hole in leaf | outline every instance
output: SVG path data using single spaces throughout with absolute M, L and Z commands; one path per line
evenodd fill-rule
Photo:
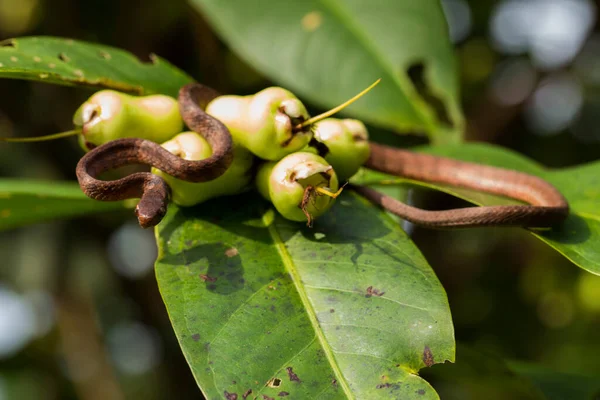
M 407 70 L 407 74 L 419 95 L 429 104 L 434 111 L 439 122 L 445 125 L 452 127 L 453 125 L 443 101 L 432 92 L 425 80 L 425 71 L 426 67 L 424 62 L 420 61 L 409 66 Z
M 273 378 L 268 382 L 268 386 L 272 388 L 279 387 L 281 384 L 281 379 L 277 378 Z
M 65 62 L 69 62 L 71 60 L 65 53 L 61 52 L 62 53 L 59 53 L 58 57 L 61 61 Z

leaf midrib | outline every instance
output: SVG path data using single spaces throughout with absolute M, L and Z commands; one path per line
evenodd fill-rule
M 281 257 L 283 263 L 286 269 L 291 276 L 301 301 L 307 313 L 316 335 L 334 373 L 340 386 L 348 399 L 354 399 L 354 396 L 339 367 L 336 362 L 333 351 L 327 342 L 324 334 L 317 319 L 316 314 L 311 304 L 300 276 L 297 270 L 294 266 L 292 259 L 275 226 L 275 222 L 268 215 L 274 213 L 272 209 L 264 214 L 262 219 L 264 224 L 268 227 L 268 231 Z
M 409 89 L 409 86 L 406 80 L 402 80 L 398 74 L 396 74 L 392 66 L 387 62 L 385 57 L 375 46 L 371 45 L 372 41 L 366 35 L 361 33 L 362 30 L 343 9 L 343 6 L 336 0 L 317 0 L 334 16 L 346 27 L 351 34 L 355 36 L 358 42 L 369 52 L 382 68 L 391 78 L 392 82 L 394 82 L 402 93 L 405 94 L 409 101 L 407 102 L 421 119 L 427 131 L 432 132 L 434 128 L 429 116 L 419 107 L 415 107 L 414 103 L 420 99 L 415 98 L 415 93 Z

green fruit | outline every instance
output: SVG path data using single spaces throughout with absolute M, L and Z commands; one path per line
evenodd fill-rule
M 314 219 L 326 212 L 333 204 L 338 193 L 333 193 L 338 190 L 338 180 L 334 169 L 322 157 L 308 152 L 296 152 L 285 157 L 277 163 L 267 162 L 260 167 L 257 176 L 257 186 L 260 193 L 271 201 L 279 213 L 285 218 L 295 221 L 308 221 L 309 226 Z
M 177 179 L 153 167 L 152 173 L 160 176 L 170 185 L 172 192 L 172 201 L 176 204 L 183 206 L 190 206 L 198 204 L 215 197 L 237 194 L 249 189 L 252 178 L 251 170 L 254 160 L 254 156 L 244 148 L 234 143 L 234 161 L 224 174 L 215 180 L 199 183 L 189 182 Z M 212 155 L 212 149 L 206 140 L 195 132 L 185 132 L 162 144 L 164 148 L 186 160 L 202 160 Z
M 268 161 L 263 163 L 258 167 L 256 176 L 255 180 L 257 189 L 258 191 L 266 200 L 271 201 L 269 190 L 269 178 L 272 172 L 274 167 L 278 162 L 273 161 Z
M 367 129 L 362 122 L 354 119 L 341 119 L 328 118 L 314 124 L 313 128 L 314 134 L 314 139 L 326 146 L 325 151 L 320 153 L 333 166 L 340 181 L 343 182 L 351 178 L 367 160 L 370 154 Z M 317 150 L 322 150 L 322 148 L 317 148 Z
M 206 108 L 207 113 L 218 119 L 226 125 L 237 142 L 262 159 L 276 161 L 305 147 L 312 137 L 312 132 L 308 127 L 295 131 L 296 126 L 309 118 L 305 107 L 290 91 L 277 87 L 270 87 L 250 96 L 221 96 L 212 101 Z
M 144 138 L 161 144 L 183 130 L 183 122 L 176 99 L 162 95 L 156 95 L 137 97 L 111 90 L 102 90 L 91 96 L 86 102 L 81 105 L 74 115 L 73 120 L 74 125 L 82 130 L 83 134 L 79 141 L 85 151 L 115 139 L 129 137 Z

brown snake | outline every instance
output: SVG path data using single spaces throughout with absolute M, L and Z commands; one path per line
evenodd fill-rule
M 563 195 L 549 183 L 538 177 L 510 170 L 421 154 L 381 145 L 370 142 L 371 153 L 365 167 L 398 176 L 416 180 L 446 184 L 504 196 L 524 201 L 532 205 L 472 207 L 440 211 L 429 211 L 409 206 L 368 187 L 355 185 L 349 186 L 374 203 L 411 222 L 430 227 L 517 226 L 548 227 L 563 221 L 569 213 L 569 206 Z M 98 180 L 97 176 L 105 171 L 129 164 L 144 164 L 153 166 L 179 179 L 194 182 L 206 182 L 221 176 L 233 161 L 232 139 L 228 129 L 219 121 L 205 113 L 202 109 L 212 100 L 220 95 L 207 86 L 195 83 L 184 86 L 180 91 L 178 100 L 182 117 L 188 127 L 204 136 L 213 149 L 213 156 L 199 161 L 188 161 L 174 155 L 157 144 L 147 140 L 134 138 L 118 139 L 94 148 L 79 161 L 76 172 L 81 188 L 87 196 L 97 200 L 114 201 L 132 198 L 140 198 L 136 211 L 140 225 L 145 228 L 158 224 L 165 215 L 170 195 L 170 188 L 163 179 L 148 172 L 135 173 L 114 181 Z
M 203 109 L 210 101 L 220 94 L 205 85 L 194 83 L 181 88 L 178 99 L 180 111 L 184 121 L 189 128 L 201 134 L 211 146 L 213 153 L 211 157 L 198 161 L 185 160 L 171 153 L 160 145 L 151 141 L 137 138 L 127 138 L 111 141 L 95 148 L 82 157 L 77 166 L 76 173 L 80 186 L 87 196 L 97 200 L 116 201 L 131 198 L 140 198 L 136 211 L 140 225 L 145 228 L 158 224 L 165 215 L 170 195 L 170 188 L 163 179 L 149 172 L 138 172 L 113 181 L 104 181 L 96 178 L 103 172 L 129 164 L 143 164 L 155 167 L 176 178 L 193 182 L 204 182 L 216 179 L 228 169 L 233 160 L 233 144 L 229 130 L 221 122 L 205 113 Z
M 431 227 L 513 226 L 548 227 L 564 221 L 569 212 L 569 206 L 565 198 L 554 186 L 542 179 L 532 175 L 511 170 L 411 152 L 370 142 L 370 157 L 364 166 L 385 173 L 416 180 L 450 185 L 508 197 L 526 202 L 532 205 L 471 207 L 439 211 L 429 211 L 409 206 L 393 198 L 382 194 L 373 189 L 363 186 L 350 186 L 356 191 L 373 202 L 404 219 L 420 225 Z

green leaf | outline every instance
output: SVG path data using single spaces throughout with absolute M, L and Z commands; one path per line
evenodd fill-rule
M 142 62 L 130 53 L 116 48 L 67 39 L 51 37 L 26 37 L 3 41 L 0 45 L 0 78 L 24 79 L 71 86 L 86 86 L 101 89 L 112 89 L 139 95 L 159 93 L 175 97 L 180 87 L 193 80 L 186 74 L 159 57 L 151 54 L 149 62 Z
M 510 362 L 509 365 L 512 370 L 534 382 L 544 394 L 548 400 L 561 400 L 565 399 L 580 400 L 598 399 L 600 395 L 600 381 L 597 376 L 588 376 L 577 374 L 560 372 L 538 365 L 519 362 Z
M 534 235 L 554 248 L 580 267 L 592 273 L 600 275 L 600 208 L 598 204 L 600 197 L 600 161 L 581 166 L 559 170 L 549 170 L 518 154 L 496 146 L 480 144 L 465 144 L 440 147 L 424 147 L 419 150 L 430 154 L 517 170 L 539 176 L 547 180 L 558 188 L 570 203 L 570 214 L 565 223 L 550 230 L 530 230 Z M 516 202 L 494 196 L 446 186 L 410 181 L 410 183 L 438 189 L 479 205 L 513 204 Z M 360 184 L 396 184 L 408 181 L 373 171 L 363 170 L 353 181 Z
M 124 202 L 101 202 L 92 200 L 86 197 L 76 183 L 59 182 L 51 181 L 43 182 L 0 179 L 0 231 L 11 229 L 29 224 L 36 223 L 58 218 L 67 218 L 113 210 L 124 209 Z
M 190 0 L 206 17 L 225 41 L 243 58 L 257 69 L 279 84 L 323 107 L 333 107 L 345 101 L 379 78 L 383 81 L 364 98 L 348 108 L 349 114 L 374 124 L 403 132 L 424 132 L 437 142 L 454 142 L 460 139 L 463 129 L 463 120 L 459 103 L 457 69 L 452 47 L 448 37 L 448 30 L 439 0 L 379 0 L 375 1 L 353 0 Z
M 301 224 L 284 220 L 253 194 L 207 202 L 193 209 L 171 206 L 165 219 L 157 228 L 159 255 L 156 266 L 158 284 L 185 356 L 200 387 L 209 399 L 223 398 L 226 393 L 237 394 L 239 400 L 250 389 L 252 398 L 278 398 L 288 393 L 290 398 L 307 399 L 369 398 L 436 399 L 438 394 L 416 374 L 423 366 L 454 359 L 453 328 L 445 291 L 419 251 L 396 223 L 355 195 L 345 192 L 331 210 L 310 229 Z

